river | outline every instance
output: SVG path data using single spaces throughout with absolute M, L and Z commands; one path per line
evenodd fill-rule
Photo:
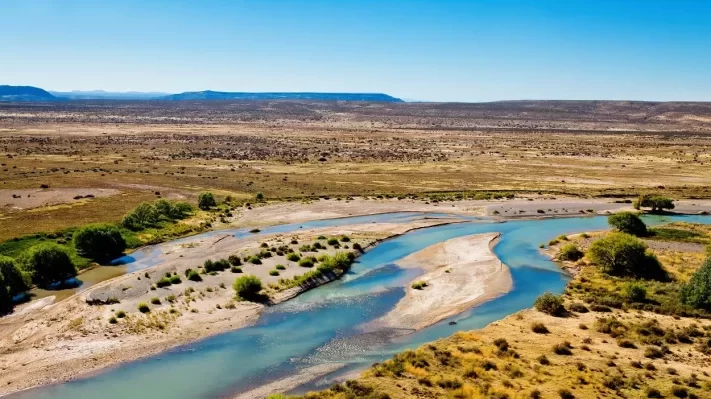
M 345 364 L 338 372 L 297 388 L 296 392 L 323 387 L 340 375 L 388 358 L 395 353 L 464 330 L 476 329 L 532 305 L 536 297 L 546 291 L 561 293 L 569 277 L 538 250 L 538 246 L 561 234 L 608 229 L 606 216 L 510 221 L 504 223 L 482 220 L 473 220 L 455 224 L 419 229 L 381 243 L 363 255 L 342 279 L 314 289 L 291 300 L 267 309 L 253 326 L 221 334 L 144 359 L 124 364 L 89 377 L 61 384 L 42 387 L 10 395 L 12 399 L 141 398 L 204 399 L 231 397 L 240 392 L 292 375 L 305 368 L 328 363 Z M 507 294 L 417 332 L 388 330 L 364 331 L 362 326 L 385 314 L 403 297 L 407 283 L 420 272 L 398 268 L 395 261 L 429 246 L 452 238 L 486 232 L 503 233 L 493 252 L 512 270 L 513 289 Z M 405 221 L 428 216 L 415 213 L 395 213 L 264 228 L 262 233 L 284 232 L 296 229 L 368 222 Z M 157 247 L 144 249 L 123 260 L 131 270 L 150 266 L 160 252 Z M 680 216 L 645 217 L 645 222 L 651 225 L 673 221 L 711 223 L 711 216 Z M 232 234 L 249 234 L 241 229 Z M 226 231 L 208 232 L 221 235 Z

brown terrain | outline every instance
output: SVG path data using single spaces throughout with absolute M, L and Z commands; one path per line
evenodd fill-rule
M 711 104 L 586 101 L 525 101 L 472 104 L 403 103 L 344 103 L 276 101 L 209 102 L 75 101 L 52 103 L 0 103 L 0 240 L 36 232 L 49 231 L 98 220 L 116 220 L 138 203 L 161 196 L 172 198 L 191 198 L 204 189 L 247 200 L 262 191 L 268 199 L 358 195 L 398 195 L 477 190 L 540 191 L 588 196 L 636 194 L 646 190 L 660 190 L 674 197 L 710 198 Z M 37 190 L 43 185 L 66 191 L 40 196 L 23 190 Z M 100 191 L 116 195 L 73 199 Z
M 51 103 L 0 103 L 0 245 L 34 233 L 46 233 L 94 222 L 117 222 L 137 204 L 158 198 L 183 199 L 194 203 L 198 193 L 211 190 L 222 204 L 229 195 L 233 217 L 209 215 L 212 227 L 255 226 L 402 210 L 448 212 L 469 216 L 538 217 L 602 213 L 631 207 L 622 201 L 642 193 L 660 193 L 676 199 L 678 211 L 707 213 L 711 207 L 711 103 L 679 103 L 527 101 L 474 104 L 404 104 L 299 102 L 295 101 L 165 102 L 72 101 Z M 258 305 L 232 304 L 231 273 L 202 282 L 197 293 L 183 291 L 194 283 L 185 281 L 181 289 L 161 288 L 160 294 L 149 292 L 146 273 L 179 273 L 215 254 L 198 245 L 193 248 L 176 248 L 158 268 L 113 279 L 62 300 L 47 297 L 24 305 L 0 324 L 4 337 L 1 382 L 7 391 L 64 379 L 249 323 L 258 313 Z M 432 284 L 466 293 L 481 282 L 460 286 L 444 272 L 459 273 L 458 266 L 477 265 L 499 288 L 464 297 L 453 308 L 434 297 L 435 304 L 424 301 L 413 288 L 407 300 L 422 308 L 440 306 L 448 314 L 509 290 L 508 275 L 487 252 L 490 236 L 473 243 L 454 242 L 429 250 L 441 259 L 423 278 Z M 366 244 L 419 226 L 382 226 L 362 226 L 347 233 Z M 228 238 L 218 247 L 223 253 L 255 250 L 259 242 L 233 242 Z M 564 331 L 577 337 L 569 320 L 545 319 L 552 331 Z M 137 304 L 152 301 L 158 297 L 150 317 L 138 315 Z M 120 295 L 121 305 L 89 306 L 85 300 L 105 300 Z M 437 319 L 435 314 L 428 321 L 388 319 L 418 328 Z M 106 318 L 123 310 L 127 320 L 107 326 Z M 171 295 L 182 301 L 179 313 L 168 312 Z M 319 231 L 298 239 L 313 240 L 317 234 L 345 234 L 341 231 Z M 191 254 L 192 264 L 177 264 L 183 250 Z M 474 255 L 464 259 L 450 249 L 465 248 Z M 293 278 L 299 269 L 288 264 L 282 275 Z M 257 193 L 264 193 L 265 201 L 250 207 Z M 279 278 L 264 274 L 267 283 L 276 283 Z M 591 314 L 580 319 L 593 324 Z M 503 323 L 519 323 L 511 317 Z

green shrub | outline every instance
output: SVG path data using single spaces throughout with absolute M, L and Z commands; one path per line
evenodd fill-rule
M 169 214 L 167 215 L 170 219 L 177 220 L 185 219 L 193 213 L 193 206 L 185 202 L 179 201 L 172 203 L 172 206 L 170 207 Z
M 126 215 L 124 217 L 121 223 L 124 227 L 135 231 L 140 230 L 153 225 L 158 222 L 160 215 L 153 204 L 148 202 L 145 202 L 140 204 Z
M 632 276 L 655 279 L 664 281 L 668 279 L 668 276 L 657 259 L 652 255 L 647 253 L 647 247 L 645 243 L 634 236 L 624 233 L 611 233 L 605 237 L 597 240 L 591 245 L 588 254 L 589 258 L 596 264 L 601 267 L 601 270 L 607 274 L 618 276 Z
M 120 309 L 117 313 L 116 311 L 116 317 L 119 318 L 125 318 L 126 316 L 126 315 L 125 311 L 121 310 Z
M 142 313 L 146 313 L 150 312 L 150 310 L 149 306 L 145 303 L 139 303 L 138 306 L 138 310 Z
M 286 255 L 286 259 L 290 261 L 297 262 L 300 260 L 300 256 L 296 253 L 293 252 Z
M 302 267 L 305 267 L 310 268 L 314 266 L 314 258 L 312 257 L 303 257 L 298 261 L 298 265 Z
M 327 244 L 333 246 L 339 245 L 339 240 L 337 238 L 333 237 L 332 237 L 327 240 Z
M 217 204 L 213 194 L 210 192 L 204 192 L 199 194 L 198 199 L 198 207 L 202 210 L 208 210 L 212 207 L 217 206 Z
M 181 278 L 177 275 L 174 275 L 170 277 L 169 280 L 171 284 L 176 285 L 182 283 L 182 282 Z
M 711 311 L 711 257 L 708 257 L 696 272 L 692 275 L 690 279 L 680 290 L 679 295 L 681 302 L 692 307 L 709 311 Z
M 233 266 L 230 269 L 231 272 L 234 273 L 242 273 L 242 269 L 241 267 Z
M 278 270 L 270 270 L 269 273 L 270 276 L 279 276 L 279 274 L 280 274 Z
M 278 270 L 286 270 L 286 267 L 285 266 L 281 264 L 278 264 L 274 267 Z
M 198 272 L 194 270 L 188 268 L 189 272 L 186 269 L 187 274 L 186 278 L 191 281 L 197 282 L 202 281 L 202 278 Z
M 537 310 L 550 315 L 557 316 L 562 316 L 565 312 L 565 307 L 564 309 L 562 298 L 549 292 L 545 292 L 545 293 L 538 297 L 534 303 L 534 306 Z
M 77 275 L 77 270 L 67 250 L 55 244 L 49 243 L 44 243 L 30 248 L 21 256 L 23 269 L 30 275 L 33 282 L 39 286 L 45 287 L 51 284 L 65 281 Z
M 73 235 L 73 244 L 79 255 L 98 261 L 105 261 L 113 259 L 121 255 L 126 250 L 126 242 L 117 227 L 109 224 L 91 224 L 79 228 Z
M 558 254 L 558 259 L 565 261 L 576 261 L 582 258 L 585 254 L 573 243 L 568 243 L 563 245 L 560 250 Z
M 152 297 L 150 301 L 151 303 L 156 305 L 160 305 L 161 303 L 160 299 L 156 297 Z
M 29 274 L 21 270 L 16 261 L 12 258 L 0 255 L 0 274 L 3 278 L 4 284 L 7 290 L 7 294 L 11 297 L 13 297 L 28 290 L 31 285 L 31 278 Z
M 427 282 L 423 281 L 415 281 L 417 282 L 413 282 L 411 286 L 414 289 L 421 290 L 428 286 Z
M 253 300 L 257 298 L 259 293 L 262 289 L 262 285 L 261 281 L 258 277 L 251 275 L 247 275 L 238 278 L 233 282 L 233 287 L 236 292 L 237 296 L 243 299 L 248 300 Z
M 228 257 L 228 262 L 233 266 L 238 266 L 242 265 L 242 262 L 239 256 L 234 254 Z
M 647 292 L 646 287 L 642 284 L 636 282 L 632 282 L 627 284 L 624 288 L 623 292 L 625 297 L 630 301 L 635 302 L 644 302 L 646 298 Z
M 637 214 L 632 212 L 620 212 L 609 216 L 608 217 L 608 224 L 618 230 L 618 231 L 636 236 L 645 236 L 648 234 L 647 227 L 645 224 Z
M 261 259 L 257 256 L 251 256 L 248 260 L 248 262 L 257 265 L 262 264 Z
M 345 235 L 343 235 L 340 239 L 341 242 L 349 242 L 351 241 L 349 237 Z
M 230 264 L 228 260 L 222 259 L 215 261 L 208 259 L 203 264 L 203 270 L 207 273 L 223 271 L 230 268 Z
M 111 324 L 117 324 L 118 322 L 117 318 L 113 316 L 109 318 L 108 322 Z
M 262 202 L 264 199 L 264 194 L 262 192 L 258 192 L 255 197 L 255 200 L 258 202 Z
M 163 277 L 160 279 L 155 283 L 156 287 L 161 288 L 169 286 L 172 284 L 169 278 L 165 277 Z

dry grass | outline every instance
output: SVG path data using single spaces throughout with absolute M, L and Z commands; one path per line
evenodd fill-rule
M 686 397 L 711 398 L 711 351 L 707 345 L 711 340 L 711 320 L 658 314 L 644 310 L 635 310 L 623 301 L 621 309 L 610 309 L 604 312 L 591 311 L 581 304 L 592 297 L 597 299 L 616 296 L 629 281 L 604 275 L 595 266 L 588 266 L 581 260 L 582 269 L 571 282 L 564 297 L 567 308 L 573 311 L 566 317 L 550 316 L 532 309 L 517 313 L 477 331 L 462 332 L 411 351 L 406 351 L 368 370 L 356 381 L 324 391 L 306 394 L 306 398 L 347 398 L 352 396 L 370 398 L 535 398 L 589 398 L 612 397 L 645 398 L 659 391 L 665 398 L 686 392 Z M 679 280 L 668 284 L 647 282 L 650 302 L 668 302 L 674 297 L 679 283 L 684 281 L 700 264 L 704 254 L 676 251 L 656 252 L 663 264 Z M 588 239 L 577 236 L 568 239 L 583 246 Z M 678 225 L 674 228 L 695 228 L 687 225 Z

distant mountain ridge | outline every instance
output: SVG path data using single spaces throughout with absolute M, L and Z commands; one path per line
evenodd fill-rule
M 218 100 L 305 100 L 328 101 L 354 101 L 377 102 L 395 102 L 400 103 L 404 100 L 381 93 L 330 93 L 308 92 L 220 92 L 207 90 L 196 92 L 187 92 L 155 98 L 158 100 L 179 101 Z
M 18 86 L 0 85 L 0 101 L 21 102 L 32 102 L 55 101 L 59 99 L 43 89 L 31 86 Z
M 96 90 L 86 91 L 74 90 L 69 92 L 50 91 L 50 93 L 58 97 L 75 100 L 149 100 L 164 96 L 171 94 L 170 93 L 160 92 L 140 92 L 136 91 L 120 92 L 110 92 L 102 90 Z
M 303 100 L 326 101 L 374 102 L 403 103 L 403 100 L 383 93 L 336 93 L 314 92 L 222 92 L 210 90 L 172 94 L 160 92 L 139 92 L 135 91 L 123 92 L 110 92 L 102 90 L 81 91 L 77 90 L 67 92 L 55 91 L 48 91 L 34 86 L 20 86 L 0 85 L 0 101 L 7 102 L 38 102 L 68 100 L 148 100 L 181 101 L 230 100 Z

